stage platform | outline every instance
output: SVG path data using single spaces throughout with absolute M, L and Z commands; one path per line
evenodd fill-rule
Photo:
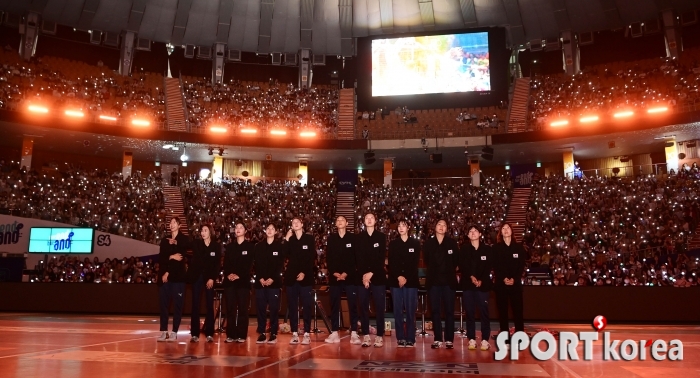
M 158 323 L 157 317 L 65 315 L 26 313 L 0 313 L 0 377 L 128 378 L 193 377 L 375 377 L 418 376 L 439 377 L 476 375 L 492 377 L 623 377 L 700 376 L 700 325 L 608 325 L 607 329 L 617 340 L 680 339 L 684 345 L 684 360 L 655 362 L 647 356 L 647 361 L 602 361 L 602 341 L 594 342 L 593 361 L 538 361 L 527 352 L 521 353 L 518 361 L 494 361 L 495 341 L 490 351 L 471 351 L 467 349 L 467 340 L 455 335 L 455 350 L 431 350 L 432 336 L 418 337 L 416 348 L 397 348 L 394 336 L 386 338 L 384 348 L 365 348 L 349 344 L 348 332 L 341 332 L 341 344 L 327 344 L 323 341 L 327 334 L 313 335 L 311 345 L 288 345 L 291 335 L 280 334 L 276 345 L 256 344 L 255 322 L 252 318 L 249 336 L 245 343 L 223 343 L 225 336 L 217 334 L 214 343 L 206 343 L 203 338 L 199 343 L 189 343 L 189 319 L 184 319 L 176 343 L 157 343 Z M 527 331 L 545 327 L 552 330 L 577 332 L 593 330 L 588 324 L 538 324 L 526 323 Z M 582 343 L 577 349 L 580 356 L 584 352 Z

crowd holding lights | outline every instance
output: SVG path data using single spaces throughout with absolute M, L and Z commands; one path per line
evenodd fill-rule
M 637 115 L 662 114 L 672 108 L 686 105 L 697 106 L 700 102 L 700 66 L 697 62 L 700 50 L 693 49 L 684 52 L 683 60 L 665 59 L 654 59 L 629 63 L 620 67 L 597 66 L 585 69 L 573 76 L 563 74 L 548 76 L 533 76 L 531 80 L 531 89 L 528 118 L 533 125 L 559 127 L 567 125 L 574 121 L 584 124 L 591 123 L 610 117 L 616 120 L 627 119 Z
M 161 89 L 156 91 L 146 85 L 147 74 L 137 73 L 129 78 L 120 77 L 115 74 L 102 74 L 98 76 L 89 75 L 75 79 L 68 78 L 48 64 L 43 63 L 41 57 L 21 64 L 13 63 L 0 65 L 0 109 L 25 110 L 33 114 L 61 115 L 74 119 L 86 118 L 97 119 L 103 122 L 115 122 L 120 118 L 128 119 L 135 126 L 148 126 L 153 122 L 165 123 L 165 96 Z
M 184 83 L 184 91 L 186 99 L 190 124 L 197 129 L 213 125 L 220 127 L 228 126 L 247 134 L 253 134 L 260 130 L 269 129 L 271 135 L 285 135 L 289 132 L 301 132 L 303 138 L 319 135 L 334 136 L 337 124 L 338 90 L 316 86 L 309 90 L 297 88 L 292 84 L 282 84 L 274 80 L 264 83 L 246 85 L 234 79 L 230 83 L 213 85 L 208 80 L 186 79 Z
M 554 284 L 566 284 L 612 286 L 640 285 L 657 286 L 696 286 L 697 259 L 685 256 L 685 246 L 699 222 L 700 171 L 694 166 L 672 175 L 667 179 L 643 176 L 632 178 L 599 178 L 570 180 L 555 176 L 535 181 L 528 210 L 524 242 L 531 250 L 531 266 L 549 266 L 556 277 Z

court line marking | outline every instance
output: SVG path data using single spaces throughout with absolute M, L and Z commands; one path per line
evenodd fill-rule
M 124 340 L 93 344 L 88 345 L 65 347 L 64 348 L 52 349 L 43 351 L 22 353 L 13 355 L 4 356 L 0 356 L 0 359 L 19 357 L 24 357 L 33 355 L 37 355 L 46 354 L 54 352 L 70 350 L 104 345 L 115 344 L 125 342 L 148 339 L 151 339 L 155 336 L 150 336 L 148 337 L 144 337 Z
M 582 378 L 582 377 L 569 368 L 559 361 L 556 360 L 556 359 L 552 360 L 552 361 L 564 370 L 573 376 L 577 378 Z
M 324 344 L 307 350 L 290 357 L 284 358 L 277 361 L 261 367 L 244 373 L 236 376 L 233 378 L 243 377 L 279 364 L 285 361 L 287 361 L 314 350 L 329 345 L 333 345 L 325 342 Z M 351 337 L 348 335 L 340 338 L 341 341 L 346 338 Z

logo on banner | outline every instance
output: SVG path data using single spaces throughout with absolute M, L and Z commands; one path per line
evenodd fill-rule
M 16 221 L 10 224 L 0 225 L 0 245 L 14 244 L 18 243 L 22 235 L 20 230 L 24 227 L 23 223 L 19 223 Z
M 110 235 L 106 234 L 102 234 L 97 237 L 97 245 L 100 246 L 105 246 L 107 247 L 111 245 L 111 240 Z
M 515 177 L 515 180 L 517 184 L 522 186 L 531 185 L 532 181 L 532 177 L 535 175 L 531 172 L 526 172 Z

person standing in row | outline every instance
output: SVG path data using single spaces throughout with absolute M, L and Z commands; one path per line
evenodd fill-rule
M 221 258 L 221 246 L 217 241 L 213 240 L 212 229 L 209 225 L 202 225 L 200 232 L 202 240 L 196 240 L 193 244 L 193 258 L 189 265 L 187 273 L 188 278 L 188 282 L 192 284 L 191 330 L 191 342 L 199 342 L 200 328 L 200 316 L 201 296 L 202 290 L 204 290 L 206 307 L 205 327 L 204 331 L 207 342 L 213 342 L 214 328 L 214 282 L 219 275 Z
M 302 220 L 298 217 L 293 217 L 291 227 L 285 238 L 287 242 L 288 263 L 284 279 L 284 284 L 286 288 L 289 316 L 292 335 L 290 344 L 296 345 L 300 343 L 298 332 L 299 320 L 299 303 L 301 299 L 303 311 L 304 328 L 305 332 L 301 344 L 310 345 L 310 339 L 312 308 L 314 304 L 312 292 L 314 280 L 313 274 L 316 256 L 315 241 L 312 235 L 304 233 Z
M 494 274 L 495 272 L 495 288 L 497 303 L 499 314 L 500 332 L 509 332 L 508 321 L 509 302 L 513 313 L 515 332 L 524 331 L 522 275 L 525 267 L 526 253 L 522 245 L 518 243 L 512 233 L 512 229 L 509 223 L 503 223 L 500 228 L 497 238 L 497 242 L 493 247 L 493 251 L 495 259 Z M 510 336 L 505 342 L 510 344 Z
M 475 322 L 475 314 L 477 307 L 480 313 L 481 333 L 481 339 L 480 350 L 485 351 L 490 349 L 489 339 L 490 335 L 489 296 L 493 286 L 491 273 L 494 261 L 491 247 L 480 242 L 482 233 L 480 228 L 476 225 L 472 225 L 468 230 L 469 243 L 463 246 L 459 259 L 459 264 L 461 275 L 460 286 L 463 292 L 463 310 L 466 315 L 468 350 L 477 350 Z
M 244 343 L 247 337 L 249 318 L 248 314 L 250 298 L 250 281 L 254 255 L 254 245 L 249 241 L 245 239 L 246 227 L 240 220 L 234 226 L 235 240 L 227 246 L 224 258 L 224 292 L 226 299 L 227 328 L 226 332 L 227 336 L 225 343 L 235 342 Z
M 160 244 L 158 281 L 159 289 L 160 321 L 160 328 L 161 334 L 157 341 L 162 342 L 167 341 L 172 342 L 176 341 L 177 335 L 181 321 L 184 303 L 184 299 L 186 275 L 186 270 L 184 258 L 189 242 L 188 238 L 179 232 L 180 225 L 180 221 L 178 217 L 173 217 L 170 221 L 169 226 L 171 233 L 171 237 L 162 239 Z M 170 302 L 173 302 L 173 325 L 172 332 L 167 332 L 168 326 Z
M 350 343 L 356 345 L 362 344 L 357 332 L 358 313 L 357 308 L 357 295 L 360 278 L 357 273 L 355 252 L 356 246 L 356 240 L 353 234 L 346 232 L 347 224 L 346 218 L 341 215 L 336 218 L 337 233 L 330 234 L 327 244 L 327 254 L 326 258 L 329 277 L 331 312 L 331 334 L 325 339 L 325 343 L 340 343 L 340 338 L 338 334 L 340 323 L 341 301 L 342 292 L 346 292 L 350 322 L 349 329 L 351 333 Z
M 446 234 L 447 230 L 447 221 L 440 218 L 435 227 L 435 235 L 429 238 L 424 245 L 424 258 L 427 266 L 426 285 L 430 301 L 434 335 L 434 341 L 430 348 L 439 349 L 444 344 L 446 349 L 454 349 L 454 306 L 457 286 L 456 271 L 459 248 L 457 242 Z M 444 308 L 445 319 L 444 336 L 441 321 L 441 312 Z
M 255 289 L 257 313 L 257 331 L 259 335 L 256 343 L 261 344 L 266 342 L 274 345 L 277 341 L 278 322 L 280 306 L 282 280 L 282 276 L 284 268 L 284 263 L 287 256 L 286 249 L 279 240 L 275 238 L 277 230 L 275 224 L 269 223 L 265 229 L 266 239 L 256 244 L 254 251 L 255 279 Z M 266 312 L 269 307 L 270 315 L 270 335 L 266 341 Z
M 397 341 L 399 347 L 414 347 L 416 330 L 415 321 L 415 314 L 417 309 L 418 279 L 418 267 L 420 251 L 420 242 L 416 239 L 408 236 L 409 225 L 406 220 L 400 220 L 397 229 L 400 237 L 390 242 L 388 255 L 389 269 L 389 285 L 391 289 Z M 404 324 L 404 309 L 406 313 L 406 321 Z
M 386 274 L 384 269 L 386 256 L 386 235 L 375 229 L 376 219 L 374 213 L 367 213 L 364 218 L 365 230 L 358 235 L 358 247 L 356 251 L 356 262 L 358 273 L 362 279 L 362 284 L 359 288 L 359 297 L 361 325 L 364 336 L 362 346 L 371 347 L 371 340 L 369 332 L 369 297 L 372 296 L 374 305 L 377 325 L 377 335 L 374 342 L 374 347 L 382 347 L 385 328 L 384 318 L 386 290 Z

